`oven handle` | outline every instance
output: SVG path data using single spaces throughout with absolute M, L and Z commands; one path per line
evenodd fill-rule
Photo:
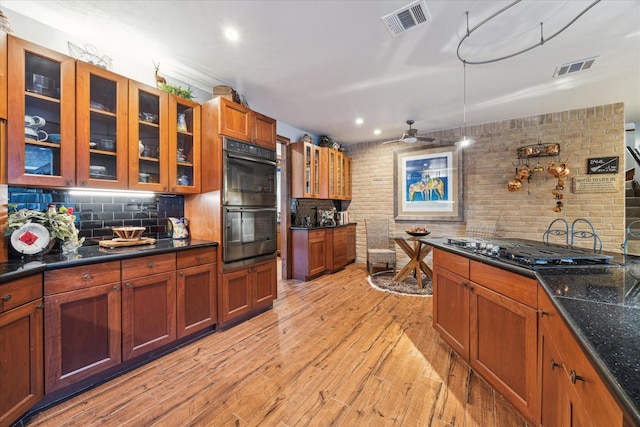
M 271 161 L 263 159 L 253 157 L 249 157 L 235 154 L 230 152 L 227 152 L 226 154 L 228 158 L 231 158 L 243 160 L 268 165 L 275 166 L 276 162 Z
M 258 207 L 254 208 L 238 207 L 225 207 L 226 211 L 229 212 L 249 212 L 247 213 L 262 212 L 271 211 L 276 212 L 278 208 L 264 208 Z

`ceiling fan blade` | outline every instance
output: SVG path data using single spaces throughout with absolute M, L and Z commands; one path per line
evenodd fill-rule
M 382 142 L 383 145 L 386 144 L 394 143 L 403 141 L 401 139 L 397 139 L 395 140 L 391 140 Z
M 432 142 L 436 141 L 436 138 L 427 137 L 417 136 L 416 137 L 419 141 Z

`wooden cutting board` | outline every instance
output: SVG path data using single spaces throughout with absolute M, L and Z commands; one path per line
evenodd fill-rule
M 153 238 L 142 237 L 138 239 L 126 239 L 116 238 L 109 240 L 101 240 L 98 246 L 111 248 L 132 246 L 152 244 L 157 240 Z

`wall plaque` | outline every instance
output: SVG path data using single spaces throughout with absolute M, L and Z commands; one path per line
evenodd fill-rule
M 589 176 L 585 177 L 577 177 L 573 178 L 573 186 L 572 193 L 610 193 L 619 191 L 619 187 L 618 176 L 596 177 L 598 176 Z
M 618 172 L 619 157 L 603 157 L 599 158 L 591 158 L 587 159 L 587 174 L 610 174 Z

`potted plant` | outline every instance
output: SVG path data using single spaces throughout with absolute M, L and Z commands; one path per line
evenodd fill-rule
M 193 92 L 190 86 L 186 89 L 183 89 L 181 86 L 164 83 L 159 83 L 158 88 L 166 92 L 188 100 L 193 100 Z
M 57 240 L 62 243 L 62 252 L 74 252 L 81 246 L 84 241 L 84 237 L 79 238 L 77 229 L 74 222 L 76 218 L 72 211 L 63 206 L 56 210 L 55 205 L 50 205 L 46 211 L 33 210 L 29 209 L 21 209 L 13 212 L 9 215 L 5 235 L 10 236 L 15 232 L 28 224 L 33 223 L 42 225 L 49 233 L 50 237 L 50 246 L 44 250 L 44 253 L 48 252 L 54 245 Z

